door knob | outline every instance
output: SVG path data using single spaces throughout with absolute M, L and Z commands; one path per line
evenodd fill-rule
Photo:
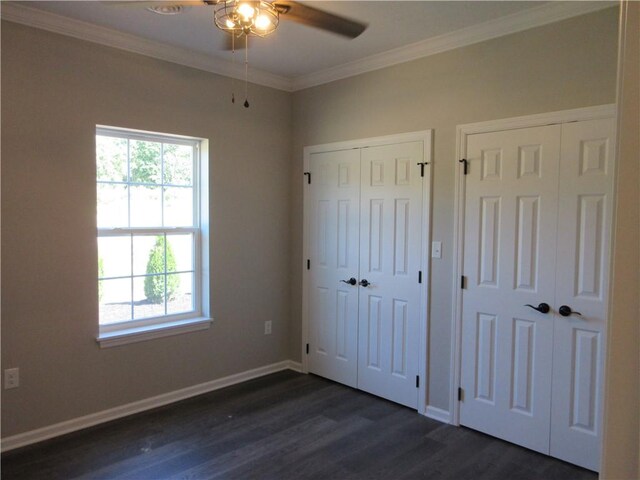
M 550 311 L 550 306 L 546 303 L 542 302 L 544 303 L 541 303 L 536 307 L 532 305 L 528 304 L 524 305 L 531 308 L 541 313 L 546 314 Z
M 567 317 L 573 314 L 574 315 L 582 316 L 581 312 L 573 311 L 570 307 L 566 305 L 562 305 L 559 309 L 558 311 L 561 316 Z
M 352 277 L 348 280 L 340 280 L 340 282 L 346 283 L 350 285 L 355 286 L 357 282 L 357 280 L 353 277 Z
M 361 286 L 366 287 L 371 284 L 370 283 L 368 280 L 364 279 L 362 279 L 359 283 Z

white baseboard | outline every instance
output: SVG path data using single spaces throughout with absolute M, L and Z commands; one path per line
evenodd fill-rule
M 427 406 L 425 412 L 425 416 L 432 419 L 445 423 L 450 424 L 451 422 L 451 415 L 449 411 L 432 406 Z
M 302 363 L 290 360 L 286 362 L 288 362 L 288 366 L 287 368 L 296 372 L 301 373 L 302 373 Z
M 131 403 L 45 427 L 4 438 L 0 440 L 1 445 L 0 450 L 4 452 L 52 438 L 130 415 L 162 406 L 249 380 L 280 371 L 289 369 L 299 372 L 301 371 L 301 363 L 289 360 L 279 362 L 218 379 Z

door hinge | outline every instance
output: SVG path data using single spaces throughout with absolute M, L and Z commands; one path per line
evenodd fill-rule
M 308 356 L 309 352 L 309 343 L 307 343 L 306 346 L 306 353 Z
M 310 270 L 310 259 L 307 259 L 307 270 Z
M 463 401 L 464 395 L 464 390 L 460 387 L 458 387 L 458 401 Z
M 459 163 L 463 163 L 463 174 L 466 175 L 467 175 L 468 171 L 468 160 L 466 159 L 463 159 L 459 160 Z
M 311 172 L 304 172 L 304 175 L 307 176 L 307 183 L 310 184 L 311 184 Z
M 416 388 L 419 388 L 420 384 L 420 378 L 417 374 L 416 379 Z
M 419 271 L 418 274 L 418 283 L 422 284 L 422 271 Z
M 461 276 L 460 288 L 462 289 L 466 289 L 466 278 L 465 276 Z
M 424 177 L 424 169 L 427 164 L 428 166 L 428 162 L 420 162 L 416 164 L 419 165 L 421 170 L 419 171 L 421 172 L 420 175 L 422 177 Z

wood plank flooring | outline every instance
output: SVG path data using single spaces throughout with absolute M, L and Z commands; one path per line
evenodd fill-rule
M 596 480 L 594 473 L 464 428 L 457 428 L 428 419 L 409 409 L 315 376 L 285 371 L 119 420 L 3 454 L 1 475 L 3 480 L 72 479 L 185 480 L 218 479 L 501 479 Z

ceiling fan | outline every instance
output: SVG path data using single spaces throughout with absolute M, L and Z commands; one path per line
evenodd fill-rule
M 173 14 L 180 13 L 184 7 L 193 6 L 209 6 L 214 7 L 214 20 L 217 27 L 237 37 L 246 36 L 256 36 L 263 37 L 275 31 L 278 25 L 280 16 L 284 19 L 334 33 L 352 39 L 357 37 L 367 28 L 366 24 L 312 7 L 300 2 L 289 0 L 173 0 L 166 1 L 162 0 L 151 1 L 140 0 L 106 2 L 110 4 L 129 5 L 144 5 L 150 10 L 160 14 Z
M 327 31 L 352 39 L 357 37 L 367 28 L 367 24 L 321 10 L 293 0 L 174 0 L 162 1 L 133 0 L 129 1 L 114 1 L 106 2 L 112 5 L 146 6 L 147 9 L 159 14 L 172 15 L 183 12 L 184 7 L 197 6 L 206 6 L 213 7 L 214 11 L 213 19 L 216 27 L 228 33 L 226 49 L 236 52 L 236 40 L 242 38 L 245 50 L 245 101 L 243 105 L 248 109 L 249 105 L 247 98 L 248 72 L 248 40 L 250 36 L 264 37 L 276 30 L 281 16 L 288 20 Z M 235 95 L 232 91 L 232 102 L 235 103 Z

